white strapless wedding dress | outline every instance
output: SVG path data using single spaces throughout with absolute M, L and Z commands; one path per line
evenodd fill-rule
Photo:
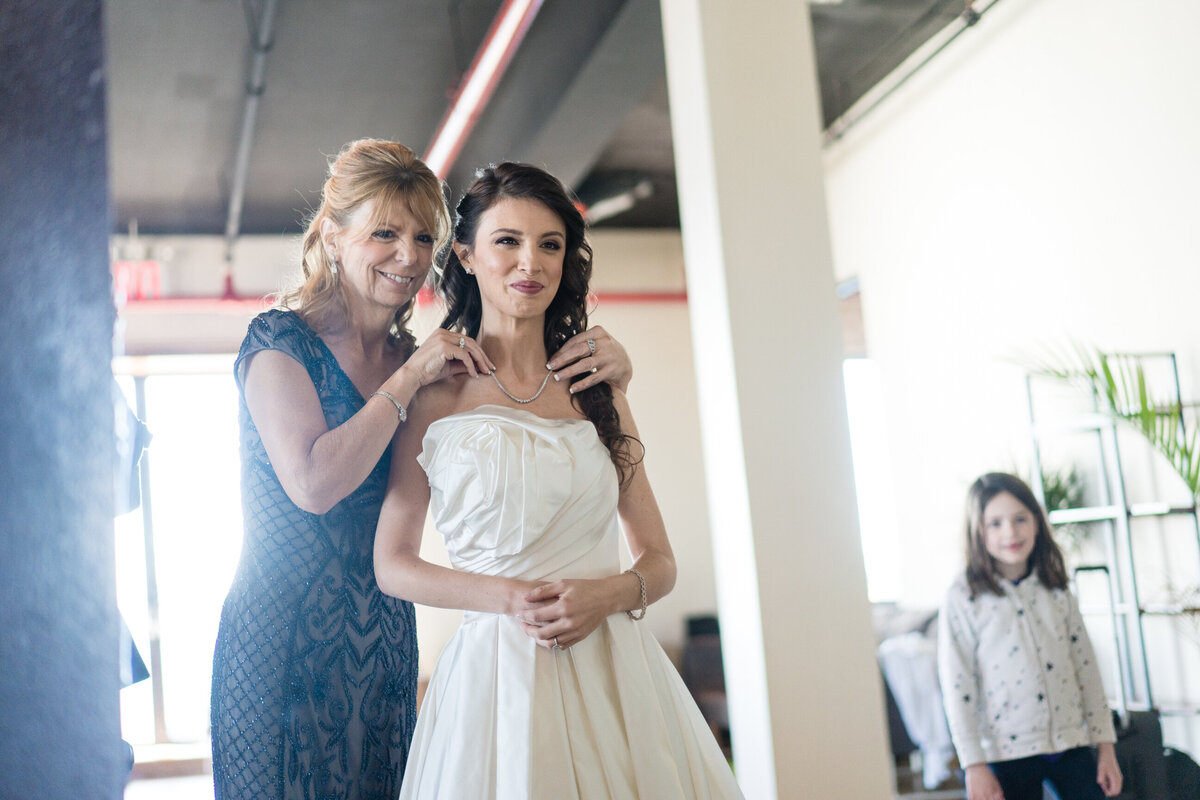
M 449 800 L 604 799 L 742 798 L 740 791 L 708 727 L 674 667 L 646 627 L 622 613 L 609 617 L 594 633 L 568 650 L 540 649 L 511 616 L 466 611 L 461 626 L 441 653 L 420 711 L 400 798 Z M 603 577 L 619 572 L 618 477 L 590 421 L 543 419 L 527 411 L 500 406 L 485 406 L 438 420 L 429 427 L 419 459 L 429 478 L 433 519 L 443 535 L 455 569 L 530 580 Z

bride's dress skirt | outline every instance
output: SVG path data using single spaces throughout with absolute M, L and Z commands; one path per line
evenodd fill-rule
M 401 797 L 451 800 L 613 798 L 738 798 L 742 796 L 713 735 L 675 669 L 647 628 L 623 613 L 609 617 L 596 631 L 567 651 L 539 648 L 512 617 L 467 611 L 461 626 L 443 650 L 424 698 L 408 760 Z M 589 421 L 543 419 L 526 411 L 499 406 L 486 406 L 436 421 L 428 430 L 419 460 L 430 478 L 432 512 L 456 569 L 533 580 L 604 577 L 620 571 L 617 477 L 607 452 Z

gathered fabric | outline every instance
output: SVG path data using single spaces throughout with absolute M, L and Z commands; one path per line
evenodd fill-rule
M 420 711 L 401 793 L 401 799 L 652 798 L 738 798 L 742 796 L 710 730 L 672 664 L 647 628 L 622 613 L 612 615 L 585 639 L 565 651 L 538 647 L 513 617 L 469 611 L 439 659 Z M 607 452 L 590 422 L 580 419 L 547 419 L 508 406 L 485 406 L 438 420 L 429 427 L 418 459 L 430 479 L 432 519 L 444 537 L 452 566 L 460 570 L 530 580 L 606 577 L 620 572 L 617 475 Z

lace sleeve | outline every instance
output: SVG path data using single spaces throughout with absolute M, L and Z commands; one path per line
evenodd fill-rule
M 264 350 L 277 350 L 290 356 L 308 368 L 317 356 L 313 346 L 314 335 L 295 311 L 272 309 L 255 317 L 250 324 L 234 364 L 234 375 L 240 389 L 244 389 L 243 383 L 246 370 L 253 356 Z

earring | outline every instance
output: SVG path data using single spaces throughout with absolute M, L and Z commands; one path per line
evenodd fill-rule
M 339 265 L 337 259 L 332 259 L 331 270 L 332 273 L 335 277 L 338 273 L 339 269 Z
M 473 273 L 471 269 L 469 268 L 464 268 L 467 275 L 473 275 Z

